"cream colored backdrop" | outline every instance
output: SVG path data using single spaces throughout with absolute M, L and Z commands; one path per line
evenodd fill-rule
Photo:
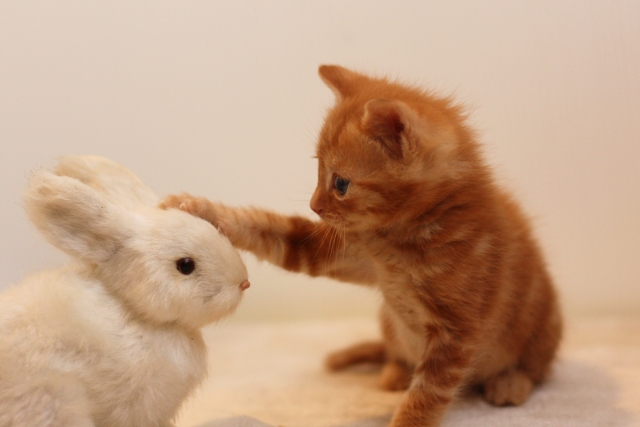
M 315 186 L 314 142 L 324 113 L 334 100 L 317 76 L 317 65 L 329 62 L 430 86 L 446 94 L 452 93 L 471 107 L 471 121 L 480 131 L 489 158 L 503 181 L 515 191 L 533 217 L 567 310 L 574 313 L 640 312 L 640 2 L 632 1 L 363 1 L 67 1 L 41 2 L 0 0 L 0 201 L 3 220 L 0 224 L 0 288 L 18 281 L 25 273 L 59 264 L 66 258 L 38 237 L 22 212 L 20 195 L 29 172 L 66 154 L 99 154 L 127 165 L 161 195 L 184 190 L 237 205 L 250 204 L 312 216 L 307 202 Z M 236 319 L 279 319 L 361 315 L 375 312 L 378 297 L 373 291 L 346 284 L 286 273 L 245 255 L 253 283 Z

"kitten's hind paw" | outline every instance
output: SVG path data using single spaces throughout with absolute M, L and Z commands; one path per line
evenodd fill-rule
M 325 360 L 325 367 L 331 371 L 336 371 L 344 369 L 354 364 L 369 363 L 382 363 L 385 359 L 385 348 L 383 342 L 364 342 L 329 354 Z
M 411 382 L 412 374 L 412 370 L 405 365 L 397 362 L 386 362 L 382 370 L 378 383 L 379 387 L 384 390 L 391 391 L 399 391 L 408 389 Z
M 484 397 L 490 403 L 497 406 L 513 405 L 518 406 L 525 402 L 529 396 L 533 387 L 533 382 L 524 372 L 517 370 L 510 370 L 501 373 L 489 380 L 484 385 Z

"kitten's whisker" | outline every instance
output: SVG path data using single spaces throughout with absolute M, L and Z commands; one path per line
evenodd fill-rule
M 318 244 L 318 248 L 312 260 L 312 264 L 314 262 L 320 250 L 324 244 L 325 241 L 329 233 L 325 233 L 319 245 Z M 328 227 L 322 227 L 322 230 L 324 230 Z M 327 225 L 326 223 L 325 225 Z
M 343 224 L 342 228 L 343 236 L 343 264 L 345 263 L 346 255 L 346 244 L 347 246 L 346 239 L 346 228 Z
M 325 256 L 325 269 L 328 264 L 329 264 L 332 250 L 333 250 L 333 246 L 335 235 L 335 228 L 332 227 L 331 232 L 331 236 L 329 240 L 329 246 Z
M 339 231 L 337 227 L 332 227 L 332 237 L 331 237 L 329 250 L 326 257 L 327 258 L 326 263 L 327 266 L 334 263 L 334 260 L 337 256 L 337 252 L 339 245 Z
M 332 245 L 330 255 L 328 262 L 332 262 L 337 255 L 338 251 L 339 239 L 339 230 L 336 228 L 334 228 L 334 237 L 332 241 Z
M 321 226 L 304 239 L 300 242 L 300 245 L 304 245 L 305 244 L 310 240 L 316 236 L 327 227 L 327 224 L 325 223 L 321 223 Z

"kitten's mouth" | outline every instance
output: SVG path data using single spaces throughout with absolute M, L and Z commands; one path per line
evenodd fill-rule
M 348 232 L 353 231 L 357 228 L 357 224 L 350 221 L 347 221 L 341 218 L 326 218 L 324 221 L 330 226 L 336 229 L 341 231 L 339 232 Z
M 344 225 L 342 218 L 337 217 L 337 216 L 324 213 L 321 215 L 319 215 L 321 219 L 330 225 L 335 226 L 340 226 Z

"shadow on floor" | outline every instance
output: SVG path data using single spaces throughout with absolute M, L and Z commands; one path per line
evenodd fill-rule
M 528 401 L 523 406 L 497 408 L 488 404 L 479 396 L 470 396 L 455 403 L 443 419 L 441 427 L 536 427 L 625 427 L 640 426 L 640 422 L 634 415 L 615 407 L 619 394 L 619 387 L 614 378 L 600 368 L 572 361 L 562 361 L 556 365 L 554 375 L 546 382 L 535 390 Z M 228 419 L 213 421 L 198 427 L 274 427 L 249 417 L 237 417 Z M 391 416 L 362 419 L 335 427 L 386 427 L 392 417 Z M 285 426 L 289 427 L 304 427 L 302 426 Z

